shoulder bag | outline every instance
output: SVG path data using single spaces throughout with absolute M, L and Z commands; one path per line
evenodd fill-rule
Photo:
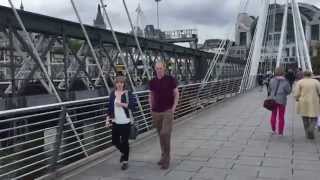
M 268 110 L 273 111 L 276 106 L 276 101 L 270 97 L 268 97 L 265 101 L 264 99 L 263 107 L 267 109 Z M 277 92 L 279 88 L 280 82 L 280 80 L 278 80 L 274 96 L 278 95 L 277 94 Z
M 130 131 L 129 139 L 134 140 L 137 138 L 138 134 L 138 129 L 136 123 L 135 123 L 132 111 L 130 108 L 128 108 L 130 120 L 131 124 Z M 125 92 L 127 103 L 129 104 L 130 99 L 129 98 L 128 91 Z

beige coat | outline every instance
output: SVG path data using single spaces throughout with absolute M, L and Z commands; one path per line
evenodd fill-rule
M 308 78 L 303 78 L 297 82 L 294 93 L 294 95 L 297 101 L 297 113 L 301 115 L 301 116 L 310 117 L 318 117 L 320 113 L 320 98 L 319 100 L 320 92 L 320 82 L 314 79 Z

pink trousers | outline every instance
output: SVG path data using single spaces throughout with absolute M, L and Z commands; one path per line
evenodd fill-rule
M 281 104 L 278 104 L 277 102 L 276 107 L 272 112 L 270 121 L 271 123 L 271 125 L 272 131 L 276 132 L 276 127 L 277 121 L 278 119 L 278 133 L 282 135 L 283 133 L 283 131 L 285 123 L 285 118 L 284 120 L 285 112 L 285 106 Z

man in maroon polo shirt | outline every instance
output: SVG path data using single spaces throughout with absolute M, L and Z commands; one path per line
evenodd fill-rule
M 161 149 L 161 158 L 158 163 L 161 167 L 161 169 L 168 169 L 170 162 L 170 141 L 171 137 L 172 125 L 174 117 L 174 113 L 179 99 L 179 93 L 176 80 L 171 76 L 165 74 L 165 65 L 159 61 L 155 66 L 156 77 L 149 82 L 149 87 L 150 91 L 149 98 L 149 103 L 151 107 L 151 112 L 154 126 L 157 130 L 159 136 Z

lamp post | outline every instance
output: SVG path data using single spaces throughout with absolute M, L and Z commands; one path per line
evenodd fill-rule
M 160 29 L 159 24 L 159 2 L 162 0 L 155 0 L 155 1 L 157 4 L 157 25 L 158 29 Z

